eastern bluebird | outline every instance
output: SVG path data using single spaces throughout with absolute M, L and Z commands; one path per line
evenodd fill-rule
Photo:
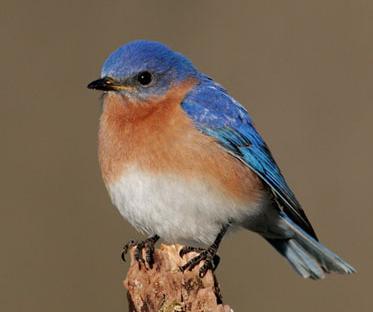
M 233 99 L 223 87 L 206 75 L 198 71 L 187 58 L 160 43 L 148 41 L 135 41 L 122 46 L 111 54 L 102 67 L 101 78 L 90 83 L 87 88 L 103 90 L 103 111 L 100 119 L 99 136 L 99 158 L 103 179 L 113 203 L 124 217 L 137 229 L 150 235 L 147 240 L 136 243 L 136 260 L 153 265 L 154 243 L 161 237 L 166 241 L 200 246 L 198 247 L 184 247 L 180 252 L 181 256 L 193 250 L 200 251 L 198 255 L 180 269 L 190 270 L 203 260 L 199 273 L 202 278 L 209 269 L 215 269 L 220 259 L 216 254 L 224 233 L 235 228 L 244 228 L 259 234 L 287 259 L 297 273 L 305 278 L 320 279 L 330 272 L 353 273 L 355 269 L 320 243 L 308 219 L 280 171 L 267 146 L 255 128 L 246 109 Z M 142 255 L 142 250 L 146 250 L 146 260 Z M 201 249 L 201 244 L 210 247 Z

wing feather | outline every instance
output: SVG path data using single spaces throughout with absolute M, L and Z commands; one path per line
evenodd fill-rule
M 182 106 L 184 110 L 194 122 L 196 127 L 203 133 L 214 138 L 228 152 L 241 161 L 255 172 L 271 189 L 281 209 L 295 222 L 299 225 L 311 235 L 316 238 L 316 235 L 310 223 L 295 196 L 286 182 L 282 174 L 266 144 L 255 128 L 246 110 L 236 101 L 219 85 L 207 78 L 206 82 L 201 84 L 191 91 L 183 101 Z

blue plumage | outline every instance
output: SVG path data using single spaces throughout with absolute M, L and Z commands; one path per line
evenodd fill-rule
M 124 85 L 134 85 L 139 73 L 146 71 L 153 75 L 153 81 L 151 85 L 134 90 L 131 94 L 131 96 L 140 100 L 145 100 L 150 97 L 155 96 L 162 96 L 174 85 L 191 77 L 198 77 L 200 74 L 190 61 L 182 55 L 173 51 L 164 45 L 160 43 L 152 41 L 137 40 L 120 47 L 111 54 L 104 63 L 101 70 L 101 78 L 109 77 Z M 128 90 L 125 92 L 128 94 Z
M 282 207 L 296 223 L 303 227 L 307 232 L 316 238 L 315 232 L 313 230 L 311 225 L 280 171 L 267 146 L 260 135 L 255 128 L 250 117 L 245 109 L 227 93 L 227 91 L 214 81 L 205 76 L 201 80 L 200 84 L 194 88 L 184 100 L 181 105 L 185 111 L 194 122 L 197 128 L 206 134 L 213 137 L 229 152 L 241 160 L 260 176 L 265 183 L 270 187 Z

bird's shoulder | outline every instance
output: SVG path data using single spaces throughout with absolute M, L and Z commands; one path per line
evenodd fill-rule
M 219 84 L 207 76 L 203 76 L 199 84 L 195 85 L 193 89 L 188 94 L 182 103 L 182 107 L 195 122 L 212 125 L 216 127 L 220 127 L 229 124 L 232 126 L 238 126 L 244 123 L 251 123 L 252 121 L 246 109 L 237 101 Z

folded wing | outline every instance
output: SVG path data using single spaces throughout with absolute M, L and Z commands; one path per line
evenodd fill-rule
M 206 80 L 189 93 L 183 101 L 181 105 L 184 110 L 194 122 L 196 127 L 204 134 L 213 137 L 228 152 L 240 160 L 255 172 L 268 185 L 280 207 L 292 220 L 313 237 L 317 239 L 316 235 L 302 208 L 289 187 L 280 171 L 267 146 L 262 138 L 255 128 L 250 117 L 245 109 L 236 101 L 219 85 L 206 77 Z

